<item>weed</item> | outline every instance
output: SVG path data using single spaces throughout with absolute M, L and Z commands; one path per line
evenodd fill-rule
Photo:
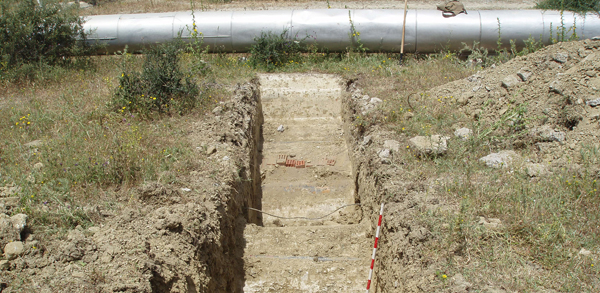
M 588 12 L 600 12 L 600 3 L 595 0 L 542 0 L 536 4 L 535 8 L 538 9 L 550 10 L 571 11 L 576 12 L 582 14 Z
M 301 52 L 306 51 L 307 47 L 303 42 L 304 40 L 289 36 L 289 32 L 286 28 L 282 33 L 278 35 L 271 32 L 261 32 L 260 37 L 256 37 L 250 50 L 250 54 L 249 62 L 253 68 L 263 68 L 268 71 L 273 71 L 277 68 L 280 68 L 290 63 L 299 63 L 301 60 Z
M 122 72 L 119 78 L 119 85 L 109 106 L 114 110 L 119 112 L 138 113 L 147 117 L 154 113 L 162 114 L 175 112 L 181 114 L 186 112 L 195 107 L 198 99 L 199 89 L 197 85 L 190 75 L 181 71 L 179 63 L 183 45 L 179 42 L 168 43 L 145 50 L 145 57 L 142 71 L 140 72 L 132 68 L 130 55 L 125 52 L 123 56 Z
M 353 45 L 354 46 L 348 50 L 350 51 L 354 51 L 362 54 L 366 54 L 366 53 L 369 49 L 365 47 L 360 37 L 360 32 L 356 30 L 356 28 L 353 21 L 352 20 L 351 16 L 351 12 L 349 9 L 348 13 L 350 25 L 350 29 L 349 37 Z

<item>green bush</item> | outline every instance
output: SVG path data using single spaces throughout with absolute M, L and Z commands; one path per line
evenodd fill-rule
M 248 62 L 255 68 L 264 68 L 268 71 L 272 71 L 291 62 L 298 62 L 301 57 L 301 53 L 306 50 L 306 47 L 302 40 L 299 40 L 295 38 L 289 38 L 287 30 L 278 35 L 271 32 L 262 32 L 260 37 L 256 37 L 250 51 L 251 55 Z
M 122 67 L 122 73 L 119 79 L 119 85 L 113 97 L 111 105 L 117 111 L 139 113 L 146 116 L 156 113 L 160 114 L 177 112 L 181 114 L 196 106 L 200 90 L 195 81 L 191 78 L 191 74 L 185 74 L 180 67 L 180 58 L 184 48 L 181 42 L 173 42 L 154 47 L 148 48 L 145 52 L 143 67 L 141 72 L 134 69 L 129 55 L 125 52 L 125 61 Z
M 600 1 L 596 0 L 544 0 L 537 3 L 535 7 L 537 9 L 557 10 L 564 11 L 564 10 L 578 12 L 576 13 L 595 12 L 600 12 Z
M 39 75 L 39 71 L 43 71 L 49 67 L 71 65 L 82 59 L 72 57 L 81 57 L 96 49 L 85 42 L 86 36 L 83 30 L 83 20 L 71 9 L 66 9 L 57 4 L 51 3 L 40 7 L 35 0 L 11 1 L 0 1 L 0 71 L 2 80 L 29 79 L 34 78 Z

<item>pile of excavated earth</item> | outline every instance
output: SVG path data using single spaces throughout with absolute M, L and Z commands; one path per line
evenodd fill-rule
M 443 204 L 429 188 L 430 180 L 417 180 L 399 161 L 399 152 L 443 152 L 452 146 L 451 140 L 481 135 L 463 125 L 455 125 L 456 133 L 440 133 L 434 137 L 406 137 L 377 124 L 360 130 L 351 125 L 357 114 L 377 111 L 381 104 L 379 99 L 367 97 L 359 88 L 360 82 L 348 85 L 335 76 L 311 74 L 262 75 L 258 80 L 238 88 L 234 96 L 189 130 L 189 138 L 198 154 L 198 168 L 174 186 L 159 182 L 146 183 L 116 207 L 90 206 L 82 210 L 95 220 L 93 228 L 78 227 L 64 233 L 42 233 L 19 208 L 19 186 L 5 186 L 0 189 L 0 243 L 4 257 L 0 261 L 0 292 L 357 292 L 365 289 L 371 257 L 371 249 L 381 202 L 387 202 L 381 242 L 376 264 L 374 292 L 470 291 L 505 292 L 499 284 L 482 284 L 459 275 L 450 276 L 450 287 L 441 290 L 435 274 L 440 265 L 429 261 L 423 253 L 426 242 L 435 241 L 426 228 L 415 219 L 420 210 L 438 208 Z M 470 77 L 429 90 L 430 97 L 449 97 L 470 118 L 492 124 L 499 122 L 511 126 L 503 129 L 518 129 L 523 118 L 528 118 L 516 140 L 503 144 L 507 150 L 482 160 L 490 167 L 526 167 L 534 177 L 565 167 L 578 170 L 581 148 L 598 145 L 600 136 L 600 41 L 586 41 L 561 43 L 482 71 Z M 535 153 L 519 154 L 521 147 L 534 145 Z M 68 212 L 67 207 L 49 206 L 50 212 Z

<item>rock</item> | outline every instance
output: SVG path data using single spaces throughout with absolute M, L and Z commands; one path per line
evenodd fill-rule
M 228 161 L 231 159 L 227 156 L 224 156 L 222 159 L 222 161 Z
M 208 146 L 206 151 L 206 155 L 210 156 L 211 155 L 217 151 L 217 148 L 214 146 Z
M 362 145 L 365 146 L 369 145 L 370 144 L 372 140 L 372 136 L 368 135 L 370 136 L 365 136 L 363 139 Z
M 511 150 L 504 150 L 497 153 L 493 153 L 479 159 L 479 161 L 484 162 L 488 167 L 497 168 L 505 168 L 510 166 L 513 161 L 519 157 L 517 153 Z
M 467 140 L 471 137 L 473 132 L 471 129 L 462 127 L 464 128 L 457 129 L 454 133 L 454 135 L 462 140 Z
M 7 215 L 3 213 L 0 213 L 0 247 L 10 242 L 20 240 L 20 236 L 18 231 L 15 229 L 13 224 L 11 218 Z
M 548 174 L 548 172 L 543 164 L 535 163 L 527 163 L 525 166 L 525 171 L 528 176 L 533 177 L 540 177 Z
M 517 76 L 524 82 L 528 81 L 532 75 L 532 73 L 528 70 L 530 69 L 521 69 L 518 73 L 517 71 Z
M 378 156 L 383 159 L 388 158 L 390 157 L 391 153 L 389 149 L 384 149 L 378 152 Z
M 457 103 L 460 105 L 464 105 L 463 106 L 467 104 L 469 99 L 473 97 L 473 95 L 469 96 L 461 96 L 457 99 Z
M 584 248 L 581 248 L 581 249 L 578 254 L 580 255 L 587 256 L 591 255 L 592 252 Z
M 213 114 L 217 115 L 221 114 L 221 113 L 223 109 L 221 106 L 216 106 L 218 107 L 215 107 L 212 111 Z
M 8 270 L 10 267 L 10 262 L 7 260 L 0 260 L 0 271 Z
M 44 167 L 43 163 L 39 162 L 35 164 L 34 163 L 33 169 L 35 170 L 39 170 L 43 168 Z
M 555 141 L 557 142 L 561 142 L 565 141 L 566 133 L 560 131 L 556 131 L 545 124 L 544 126 L 533 128 L 530 132 L 530 133 L 534 138 L 535 140 L 543 142 L 551 142 Z
M 384 102 L 381 99 L 374 97 L 372 99 L 371 97 L 370 103 L 373 104 L 377 105 L 378 104 Z
M 505 293 L 507 292 L 503 289 L 495 287 L 490 286 L 486 286 L 483 290 L 484 293 Z
M 521 80 L 518 75 L 512 74 L 514 75 L 510 75 L 504 78 L 502 82 L 502 86 L 508 89 L 517 85 L 521 82 Z
M 458 273 L 451 278 L 451 280 L 453 284 L 452 292 L 468 292 L 472 286 L 472 284 L 466 281 L 462 274 Z
M 87 229 L 90 234 L 93 235 L 100 231 L 100 227 L 97 227 L 94 226 L 90 227 Z
M 192 190 L 189 188 L 181 188 L 182 191 L 186 192 L 190 192 Z
M 586 101 L 586 105 L 593 107 L 595 107 L 599 105 L 600 105 L 600 98 L 595 98 L 597 99 L 591 99 Z
M 382 164 L 387 164 L 391 163 L 390 159 L 390 150 L 388 149 L 384 149 L 378 152 L 378 156 L 380 157 L 380 160 Z
M 20 241 L 15 241 L 9 243 L 5 245 L 4 250 L 4 254 L 6 259 L 11 260 L 15 259 L 24 252 L 24 247 L 22 242 Z
M 549 86 L 549 90 L 552 92 L 554 92 L 562 95 L 563 89 L 561 84 L 560 81 L 556 80 L 555 80 L 551 82 L 550 82 Z
M 36 140 L 32 141 L 23 145 L 26 147 L 32 148 L 40 146 L 43 144 L 42 140 Z
M 84 251 L 78 248 L 75 243 L 71 242 L 66 245 L 62 247 L 61 255 L 59 257 L 60 260 L 64 262 L 69 262 L 79 260 L 84 256 Z
M 494 230 L 496 230 L 502 227 L 502 223 L 500 219 L 495 218 L 491 218 L 487 219 L 484 217 L 480 217 L 480 222 L 479 220 L 478 224 L 483 226 L 487 229 Z
M 426 228 L 422 227 L 417 229 L 411 230 L 408 235 L 409 239 L 414 243 L 422 242 L 426 240 L 428 238 L 429 232 Z
M 414 113 L 410 112 L 405 112 L 405 115 L 404 113 L 405 120 L 409 120 L 413 118 L 414 117 Z
M 437 135 L 433 135 L 429 137 L 423 136 L 418 136 L 414 137 L 409 140 L 410 147 L 420 155 L 444 155 L 447 151 L 447 141 L 449 137 Z
M 560 63 L 566 63 L 568 60 L 568 54 L 564 53 L 557 53 L 553 56 L 553 60 Z
M 385 140 L 384 143 L 383 147 L 390 150 L 394 152 L 398 152 L 400 148 L 400 144 L 398 141 L 394 140 Z
M 285 130 L 283 125 L 279 125 L 277 129 L 278 132 L 283 132 Z
M 590 78 L 590 80 L 588 82 L 589 87 L 590 87 L 595 90 L 596 90 L 600 89 L 600 77 L 596 77 L 594 78 Z
M 596 72 L 593 70 L 589 70 L 584 73 L 589 77 L 594 77 L 596 76 Z
M 26 226 L 26 221 L 27 223 L 28 216 L 25 214 L 20 213 L 15 215 L 10 218 L 12 225 L 15 230 L 19 235 L 19 240 L 21 240 L 20 235 Z

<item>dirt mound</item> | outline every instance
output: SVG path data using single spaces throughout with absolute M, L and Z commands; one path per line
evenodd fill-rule
M 453 99 L 464 113 L 475 120 L 491 126 L 493 131 L 489 133 L 480 132 L 474 134 L 480 138 L 487 136 L 505 137 L 515 134 L 510 141 L 511 147 L 519 149 L 529 146 L 533 146 L 534 159 L 544 163 L 551 163 L 553 167 L 559 167 L 567 164 L 580 162 L 582 149 L 597 146 L 600 136 L 600 64 L 599 41 L 585 40 L 586 41 L 562 43 L 547 47 L 526 56 L 518 57 L 504 64 L 481 71 L 465 79 L 441 86 L 429 91 L 430 96 L 435 98 L 444 97 Z M 501 142 L 497 141 L 495 145 L 501 146 Z
M 600 138 L 600 41 L 585 40 L 580 42 L 560 43 L 481 71 L 467 78 L 433 88 L 411 101 L 414 109 L 402 118 L 417 124 L 423 112 L 435 115 L 432 105 L 436 103 L 450 107 L 438 106 L 435 111 L 449 111 L 457 124 L 441 126 L 436 134 L 453 136 L 448 147 L 453 152 L 458 144 L 452 132 L 466 128 L 472 129 L 472 136 L 493 152 L 507 150 L 523 157 L 526 162 L 540 167 L 550 172 L 568 169 L 574 176 L 577 172 L 598 175 L 599 166 L 585 168 L 583 163 L 597 155 L 598 142 Z M 463 241 L 441 242 L 440 232 L 452 233 L 449 222 L 432 224 L 424 221 L 423 215 L 432 213 L 457 215 L 461 208 L 458 202 L 444 195 L 439 187 L 446 178 L 438 177 L 435 161 L 428 158 L 414 159 L 409 135 L 389 125 L 373 124 L 366 127 L 352 127 L 359 115 L 364 115 L 368 101 L 361 92 L 359 81 L 349 86 L 344 108 L 349 146 L 353 153 L 352 157 L 357 199 L 361 204 L 365 219 L 370 222 L 374 234 L 379 204 L 386 203 L 379 250 L 376 262 L 377 290 L 383 292 L 465 292 L 481 290 L 485 292 L 505 292 L 502 282 L 492 283 L 486 277 L 470 275 L 468 281 L 460 272 L 446 273 L 452 261 L 467 263 L 482 261 L 478 259 L 470 260 L 469 245 Z M 497 219 L 478 219 L 479 223 L 494 228 L 497 223 L 508 224 Z M 442 255 L 432 255 L 432 247 L 438 250 Z M 472 184 L 485 185 L 490 183 L 473 181 Z M 528 174 L 531 178 L 544 172 Z M 551 287 L 557 285 L 550 282 L 547 286 Z M 377 115 L 377 108 L 370 115 Z
M 238 86 L 235 97 L 219 106 L 219 111 L 197 123 L 197 127 L 190 129 L 188 137 L 197 148 L 199 163 L 197 170 L 179 177 L 172 183 L 150 182 L 133 190 L 115 207 L 109 208 L 102 206 L 87 207 L 84 212 L 96 219 L 95 226 L 85 229 L 80 227 L 67 231 L 59 231 L 52 235 L 38 235 L 35 226 L 27 228 L 27 217 L 21 214 L 10 217 L 0 212 L 0 242 L 7 258 L 0 261 L 0 292 L 240 292 L 243 285 L 243 264 L 241 260 L 242 234 L 246 221 L 259 222 L 261 217 L 247 214 L 247 206 L 256 206 L 256 192 L 259 173 L 257 169 L 257 152 L 262 116 L 258 102 L 258 90 L 256 84 Z M 3 187 L 1 196 L 9 196 L 12 189 Z M 14 248 L 3 245 L 10 242 L 18 244 Z

